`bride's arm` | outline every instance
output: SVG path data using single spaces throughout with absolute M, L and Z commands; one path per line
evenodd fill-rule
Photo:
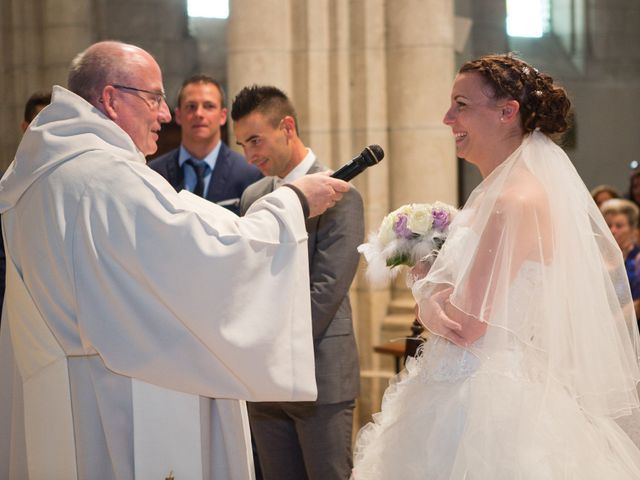
M 421 323 L 431 332 L 437 335 L 442 336 L 461 346 L 466 345 L 466 339 L 460 334 L 463 328 L 461 324 L 455 321 L 446 312 L 449 297 L 453 289 L 451 287 L 443 286 L 437 289 L 430 297 L 420 302 L 416 307 L 416 316 Z
M 496 201 L 491 214 L 479 235 L 477 247 L 461 284 L 456 285 L 456 292 L 451 288 L 437 290 L 427 302 L 420 302 L 432 307 L 423 309 L 434 317 L 423 315 L 422 321 L 430 329 L 461 346 L 468 346 L 483 336 L 493 320 L 493 311 L 498 304 L 503 311 L 507 305 L 510 287 L 525 261 L 546 262 L 550 257 L 549 208 L 536 185 L 526 184 L 517 188 L 506 189 Z M 433 307 L 435 303 L 441 311 Z

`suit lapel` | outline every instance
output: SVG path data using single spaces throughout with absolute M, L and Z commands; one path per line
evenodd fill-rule
M 309 169 L 307 173 L 308 174 L 317 173 L 326 170 L 326 168 L 316 159 Z
M 226 187 L 229 185 L 227 181 L 230 174 L 232 165 L 230 159 L 229 150 L 223 142 L 221 144 L 216 161 L 215 167 L 212 174 L 208 189 L 206 198 L 211 201 L 216 202 L 226 198 Z
M 184 187 L 184 175 L 182 170 L 178 163 L 179 149 L 177 149 L 170 160 L 166 163 L 167 170 L 167 174 L 166 178 L 176 191 L 181 191 Z

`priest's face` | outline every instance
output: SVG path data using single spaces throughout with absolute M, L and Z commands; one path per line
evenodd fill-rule
M 168 107 L 164 99 L 164 92 L 160 68 L 150 55 L 143 51 L 138 53 L 138 60 L 132 63 L 128 79 L 109 85 L 105 89 L 108 93 L 108 104 L 107 111 L 110 117 L 129 135 L 140 152 L 146 156 L 155 153 L 157 149 L 158 134 L 161 128 L 161 124 L 169 122 L 171 117 Z
M 276 176 L 283 178 L 294 168 L 292 135 L 295 130 L 295 123 L 292 117 L 287 116 L 278 122 L 259 112 L 255 111 L 233 123 L 238 145 L 242 146 L 247 161 L 255 166 L 266 176 Z

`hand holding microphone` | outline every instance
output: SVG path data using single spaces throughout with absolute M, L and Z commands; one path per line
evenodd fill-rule
M 305 195 L 309 208 L 309 217 L 313 217 L 321 214 L 329 208 L 334 206 L 342 197 L 345 192 L 350 188 L 347 182 L 370 166 L 377 164 L 384 156 L 382 148 L 377 145 L 371 145 L 362 151 L 360 155 L 356 157 L 329 176 L 327 173 L 319 173 L 306 175 L 290 183 L 299 189 Z

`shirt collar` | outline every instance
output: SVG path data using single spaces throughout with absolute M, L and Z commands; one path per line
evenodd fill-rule
M 317 158 L 311 149 L 307 148 L 307 154 L 299 164 L 290 172 L 283 179 L 283 183 L 289 183 L 305 175 L 309 170 Z
M 183 145 L 182 143 L 179 148 L 179 153 L 178 162 L 181 168 L 185 161 L 191 158 L 204 161 L 210 166 L 210 172 L 214 170 L 219 152 L 221 147 L 221 141 L 219 141 L 213 150 L 203 158 L 199 159 L 189 153 Z

